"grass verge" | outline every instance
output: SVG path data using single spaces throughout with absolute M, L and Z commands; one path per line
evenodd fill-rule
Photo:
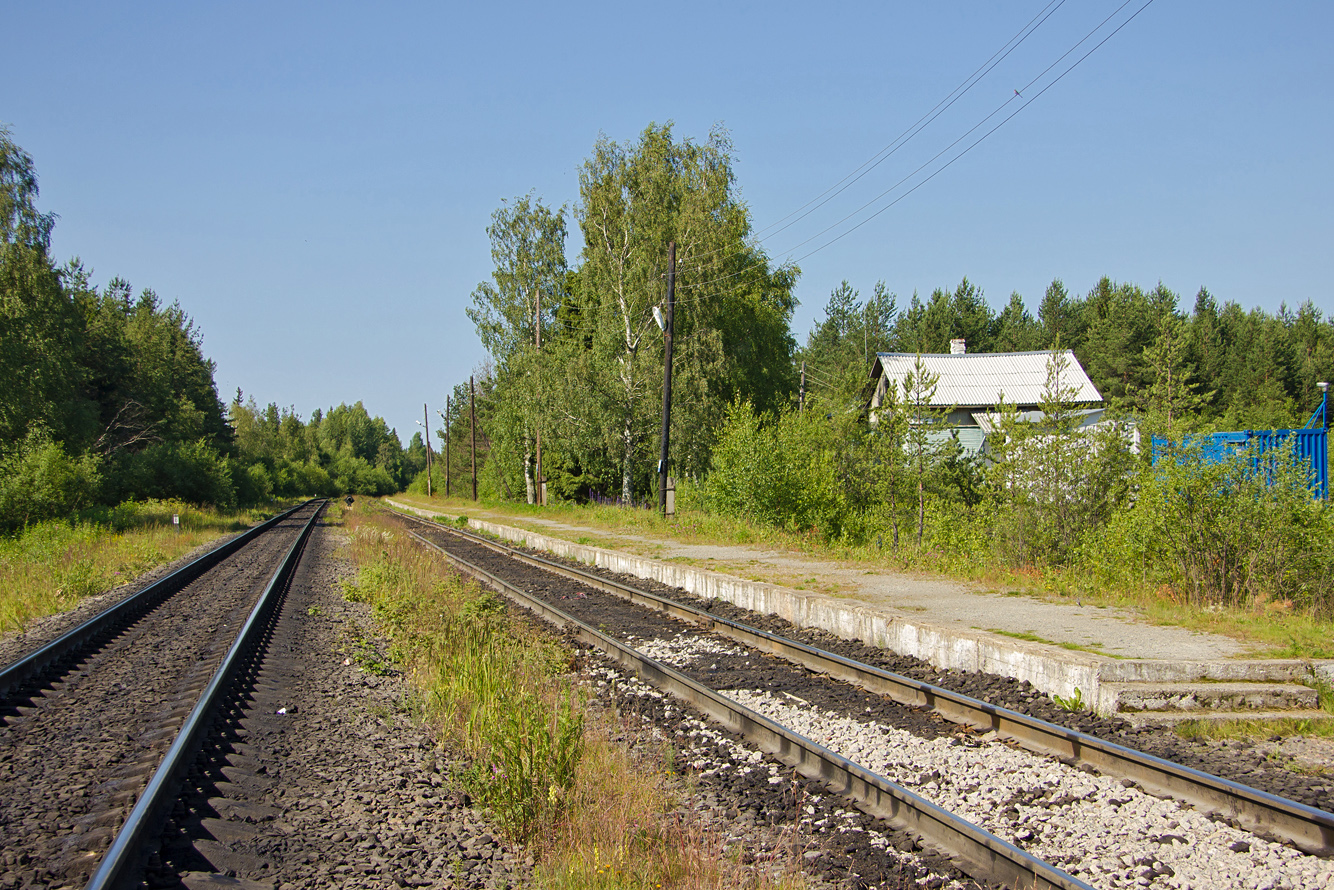
M 93 511 L 71 521 L 50 521 L 31 526 L 17 535 L 0 539 L 0 633 L 20 632 L 34 619 L 69 609 L 85 597 L 109 590 L 219 537 L 246 528 L 256 516 L 249 513 L 221 513 L 173 501 L 128 502 L 113 508 Z M 179 526 L 173 524 L 173 514 L 181 519 Z
M 1334 738 L 1334 714 L 1327 718 L 1246 720 L 1189 720 L 1176 724 L 1175 731 L 1184 738 L 1196 740 L 1203 739 L 1221 740 L 1232 739 L 1244 739 L 1252 741 L 1299 736 L 1307 737 Z
M 536 854 L 541 885 L 559 890 L 599 888 L 720 888 L 736 886 L 737 866 L 719 854 L 718 840 L 671 815 L 679 801 L 679 781 L 653 757 L 635 757 L 614 739 L 625 736 L 613 717 L 589 712 L 571 674 L 572 653 L 549 634 L 510 615 L 497 596 L 454 574 L 439 557 L 425 549 L 384 519 L 373 505 L 363 502 L 345 515 L 350 555 L 359 570 L 344 595 L 370 605 L 378 625 L 391 639 L 390 653 L 415 687 L 419 709 L 446 743 L 467 755 L 470 766 L 456 777 L 507 833 Z

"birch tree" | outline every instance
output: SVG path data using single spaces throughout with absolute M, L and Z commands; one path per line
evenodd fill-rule
M 724 131 L 715 129 L 704 143 L 675 139 L 669 124 L 648 126 L 635 144 L 617 144 L 603 135 L 580 170 L 580 205 L 576 211 L 585 241 L 576 300 L 562 364 L 566 389 L 561 401 L 572 438 L 599 445 L 604 455 L 584 454 L 583 463 L 614 463 L 622 499 L 630 499 L 651 466 L 644 449 L 655 437 L 661 393 L 662 338 L 652 311 L 664 302 L 669 242 L 677 243 L 677 304 L 674 346 L 672 451 L 678 472 L 703 472 L 725 405 L 734 398 L 752 398 L 762 409 L 784 397 L 792 388 L 790 321 L 795 268 L 770 269 L 763 252 L 750 241 L 749 211 L 736 197 L 730 141 Z
M 566 286 L 567 268 L 564 250 L 566 232 L 565 209 L 553 210 L 528 194 L 505 204 L 494 212 L 488 230 L 494 267 L 491 281 L 480 282 L 472 293 L 473 305 L 466 310 L 494 361 L 501 385 L 507 394 L 507 422 L 493 429 L 501 446 L 497 454 L 520 454 L 528 504 L 536 500 L 535 464 L 546 413 L 541 357 L 543 332 L 551 333 Z M 517 447 L 506 448 L 512 438 Z

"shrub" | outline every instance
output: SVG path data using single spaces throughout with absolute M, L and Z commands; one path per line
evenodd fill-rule
M 1136 580 L 1168 583 L 1188 600 L 1198 605 L 1254 606 L 1272 599 L 1328 612 L 1334 604 L 1334 516 L 1327 505 L 1315 499 L 1308 490 L 1306 468 L 1293 459 L 1290 449 L 1267 452 L 1261 472 L 1253 471 L 1253 455 L 1246 451 L 1227 461 L 1206 461 L 1197 447 L 1183 447 L 1141 473 L 1135 506 L 1116 515 L 1106 531 L 1083 550 L 1084 560 L 1107 578 L 1116 579 L 1141 564 L 1143 575 Z
M 69 456 L 59 443 L 51 441 L 41 431 L 29 434 L 14 452 L 0 462 L 0 531 L 11 531 L 42 520 L 64 516 L 95 501 L 101 485 L 100 461 L 93 455 Z
M 233 482 L 230 461 L 205 441 L 183 443 L 158 443 L 136 453 L 120 455 L 116 461 L 115 472 L 108 476 L 112 503 L 130 499 L 178 499 L 197 505 L 212 505 L 222 508 L 232 508 L 236 502 L 236 488 Z
M 730 405 L 713 457 L 712 468 L 702 490 L 702 499 L 713 509 L 725 515 L 794 530 L 816 529 L 827 538 L 841 535 L 850 514 L 848 479 L 859 473 L 861 433 L 842 429 L 841 425 L 815 411 L 800 413 L 789 411 L 776 416 L 757 414 L 747 402 Z

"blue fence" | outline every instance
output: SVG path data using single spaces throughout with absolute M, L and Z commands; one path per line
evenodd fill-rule
M 1294 459 L 1305 461 L 1310 469 L 1311 477 L 1310 488 L 1315 497 L 1329 500 L 1328 422 L 1327 393 L 1306 427 L 1301 429 L 1251 430 L 1215 433 L 1186 438 L 1183 444 L 1200 447 L 1203 460 L 1212 463 L 1233 459 L 1240 453 L 1247 453 L 1256 472 L 1262 471 L 1262 458 L 1265 453 L 1291 443 Z M 1152 439 L 1152 459 L 1154 463 L 1167 454 L 1172 442 L 1155 435 Z

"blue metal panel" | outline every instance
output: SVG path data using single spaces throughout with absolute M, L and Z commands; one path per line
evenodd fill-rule
M 1315 497 L 1329 500 L 1328 430 L 1324 428 L 1307 429 L 1253 430 L 1215 433 L 1186 438 L 1182 444 L 1199 446 L 1202 458 L 1207 462 L 1214 463 L 1232 459 L 1240 452 L 1249 451 L 1253 471 L 1263 471 L 1262 458 L 1265 453 L 1291 442 L 1294 458 L 1306 462 L 1310 471 L 1310 488 Z M 1154 435 L 1152 442 L 1152 459 L 1155 464 L 1166 455 L 1171 441 Z

